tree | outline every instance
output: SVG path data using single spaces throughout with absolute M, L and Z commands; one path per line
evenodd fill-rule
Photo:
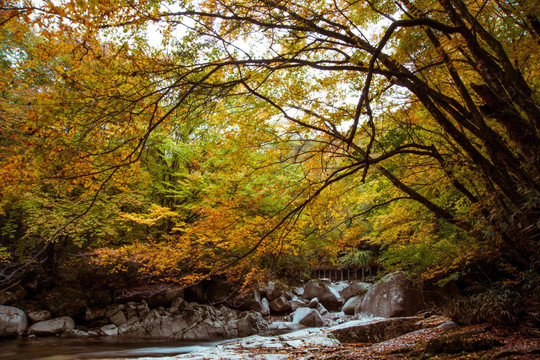
M 200 3 L 182 2 L 169 9 L 166 3 L 147 2 L 86 5 L 67 2 L 36 9 L 47 15 L 41 22 L 49 32 L 70 28 L 77 46 L 104 34 L 115 39 L 108 45 L 110 65 L 126 86 L 104 81 L 105 87 L 119 89 L 120 94 L 110 94 L 97 84 L 101 106 L 83 116 L 92 125 L 102 118 L 111 123 L 113 114 L 131 114 L 147 124 L 122 144 L 132 144 L 123 165 L 139 158 L 151 133 L 171 119 L 180 119 L 182 110 L 200 106 L 213 111 L 223 98 L 264 108 L 265 117 L 277 124 L 277 137 L 282 144 L 296 143 L 297 156 L 291 156 L 291 146 L 283 146 L 283 165 L 300 162 L 306 180 L 301 191 L 278 214 L 275 225 L 244 249 L 238 259 L 253 254 L 278 228 L 290 224 L 321 194 L 336 184 L 363 182 L 380 176 L 395 189 L 370 206 L 415 202 L 421 205 L 415 216 L 426 213 L 444 224 L 445 232 L 466 234 L 479 244 L 485 241 L 512 264 L 523 269 L 538 266 L 539 182 L 539 111 L 536 88 L 538 81 L 538 41 L 537 22 L 532 7 L 512 1 L 480 4 L 458 0 L 402 2 L 380 1 L 318 1 L 306 3 L 294 0 L 228 1 L 216 0 Z M 139 32 L 150 24 L 162 30 L 165 53 L 156 54 L 145 45 Z M 73 84 L 86 84 L 86 74 L 73 80 Z M 113 61 L 129 59 L 128 66 Z M 68 8 L 70 23 L 64 21 Z

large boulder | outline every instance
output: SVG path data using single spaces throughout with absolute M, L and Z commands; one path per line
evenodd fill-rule
M 330 286 L 329 282 L 318 280 L 311 280 L 306 284 L 302 298 L 309 299 L 318 298 L 319 302 L 327 309 L 332 311 L 336 311 L 340 309 L 342 305 L 342 301 L 340 296 L 338 292 L 334 288 Z
M 349 322 L 329 328 L 327 331 L 342 343 L 374 343 L 388 340 L 413 331 L 417 330 L 422 327 L 421 322 L 422 318 L 418 317 L 401 317 L 403 318 L 379 319 L 368 321 L 362 321 L 358 320 Z
M 10 306 L 0 305 L 0 338 L 7 337 L 12 337 L 21 336 L 24 332 L 27 326 L 27 319 L 25 314 L 23 310 Z
M 74 289 L 66 288 L 56 288 L 42 294 L 41 296 L 46 306 L 53 316 L 65 316 L 74 317 L 84 312 L 89 304 L 89 298 L 82 292 Z
M 28 335 L 53 335 L 62 333 L 65 331 L 74 329 L 75 324 L 73 318 L 65 316 L 35 323 L 28 330 Z
M 422 309 L 422 303 L 421 292 L 406 276 L 403 272 L 399 271 L 388 275 L 383 278 L 371 287 L 366 294 L 357 312 L 388 318 L 395 317 L 412 316 Z
M 361 306 L 362 300 L 363 300 L 363 296 L 358 295 L 350 298 L 346 301 L 342 309 L 342 312 L 347 315 L 354 315 L 355 313 L 355 309 Z
M 307 327 L 320 327 L 324 324 L 321 316 L 317 310 L 305 307 L 307 308 L 300 308 L 296 310 L 293 314 L 293 323 L 301 324 Z

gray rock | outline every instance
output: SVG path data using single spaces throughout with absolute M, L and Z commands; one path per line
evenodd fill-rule
M 234 296 L 230 298 L 227 304 L 235 308 L 243 310 L 251 310 L 261 312 L 262 308 L 262 302 L 261 295 L 258 284 L 256 283 L 249 289 L 245 293 L 237 292 Z
M 175 299 L 174 299 L 171 304 L 171 307 L 174 307 L 179 309 L 183 309 L 187 303 L 183 298 L 179 297 Z
M 386 276 L 371 287 L 370 287 L 363 300 L 361 306 L 361 312 L 375 316 L 388 317 L 386 318 L 395 317 L 410 316 L 416 314 L 422 307 L 421 294 L 420 290 L 413 285 L 411 281 L 407 278 L 403 272 L 396 272 Z
M 301 324 L 307 327 L 320 327 L 324 324 L 321 316 L 315 309 L 307 308 L 299 308 L 294 312 L 292 321 L 295 323 Z
M 323 304 L 328 310 L 338 310 L 342 307 L 342 302 L 341 298 L 339 294 L 335 289 L 331 287 L 329 282 L 325 281 L 317 280 L 311 280 L 306 284 L 302 298 L 309 299 L 318 298 L 319 302 Z
M 107 318 L 111 318 L 112 317 L 119 312 L 123 312 L 123 310 L 127 307 L 123 304 L 112 304 L 107 307 L 106 312 L 105 314 Z
M 368 321 L 362 321 L 358 320 L 349 322 L 329 328 L 327 331 L 342 343 L 374 343 L 388 340 L 413 331 L 417 330 L 422 327 L 420 321 L 423 319 L 419 317 L 400 317 L 402 318 L 379 319 Z
M 347 315 L 353 315 L 360 311 L 356 311 L 357 308 L 360 309 L 363 298 L 363 296 L 357 295 L 356 295 L 347 300 L 342 309 L 343 312 Z
M 263 316 L 267 316 L 270 315 L 270 309 L 269 302 L 267 298 L 263 298 L 261 301 L 261 308 L 260 312 Z
M 271 302 L 276 299 L 282 296 L 284 296 L 285 288 L 283 285 L 273 281 L 270 281 L 266 286 L 265 288 L 266 298 Z
M 212 340 L 242 336 L 246 336 L 263 331 L 267 331 L 268 327 L 261 314 L 253 311 L 243 312 L 232 310 L 222 305 L 219 309 L 210 306 L 195 304 L 190 304 L 183 310 L 172 313 L 160 312 L 156 309 L 149 312 L 144 320 L 130 324 L 129 322 L 119 327 L 119 332 L 127 336 L 150 337 L 165 337 L 173 339 L 196 340 L 194 341 Z
M 61 336 L 64 337 L 85 337 L 91 335 L 87 332 L 79 329 L 70 329 L 72 330 L 67 330 L 64 332 L 63 332 Z
M 85 315 L 84 320 L 87 322 L 91 322 L 100 319 L 104 319 L 106 315 L 106 309 L 93 309 L 87 308 L 85 312 Z
M 318 304 L 316 309 L 319 313 L 322 317 L 323 316 L 329 313 L 329 312 L 322 304 Z
M 291 359 L 291 349 L 312 349 L 319 352 L 323 349 L 328 348 L 336 349 L 342 346 L 336 339 L 330 338 L 318 329 L 305 329 L 288 334 L 271 337 L 264 337 L 256 335 L 223 344 L 210 348 L 206 348 L 194 351 L 190 353 L 176 356 L 175 359 L 206 360 L 216 360 L 220 359 L 237 360 L 245 359 L 274 360 L 286 360 Z M 304 357 L 293 357 L 300 360 L 316 359 L 311 354 Z
M 120 334 L 117 326 L 113 324 L 109 324 L 109 325 L 102 326 L 100 329 L 100 332 L 102 335 L 113 336 Z
M 113 315 L 109 317 L 109 321 L 113 324 L 117 326 L 119 326 L 127 322 L 126 316 L 125 315 L 123 311 L 118 311 Z
M 366 294 L 369 289 L 370 285 L 369 283 L 361 282 L 353 282 L 339 292 L 344 301 L 346 301 L 351 298 L 355 296 L 361 296 Z
M 292 299 L 294 300 L 289 301 L 290 305 L 292 311 L 296 311 L 298 308 L 307 307 L 307 305 L 306 303 L 302 301 L 297 299 Z
M 68 330 L 74 329 L 75 324 L 73 318 L 65 316 L 61 317 L 39 322 L 32 325 L 28 330 L 29 335 L 33 334 L 38 335 L 53 335 L 62 333 Z
M 308 306 L 309 308 L 313 308 L 315 309 L 319 305 L 319 301 L 317 297 L 313 298 L 309 301 Z
M 25 314 L 23 310 L 10 306 L 0 305 L 0 338 L 7 337 L 12 337 L 21 336 L 24 332 L 27 326 L 27 319 Z
M 31 311 L 27 314 L 29 319 L 33 322 L 38 322 L 47 320 L 51 319 L 51 315 L 50 311 L 46 310 L 34 310 L 36 311 Z
M 278 298 L 271 301 L 269 305 L 271 310 L 275 313 L 283 313 L 289 311 L 291 308 L 289 302 L 285 297 L 282 296 Z
M 437 328 L 442 329 L 448 330 L 453 329 L 458 327 L 458 325 L 453 321 L 447 321 L 437 326 Z
M 299 323 L 290 322 L 282 321 L 277 321 L 270 324 L 269 325 L 269 329 L 273 331 L 283 332 L 287 331 L 294 331 L 299 330 L 305 328 L 305 326 Z

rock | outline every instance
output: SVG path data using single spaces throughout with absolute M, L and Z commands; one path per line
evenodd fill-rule
M 51 315 L 50 311 L 46 310 L 34 310 L 36 311 L 31 311 L 27 314 L 29 319 L 33 322 L 38 322 L 47 320 L 51 319 Z
M 108 318 L 110 318 L 117 314 L 119 312 L 124 312 L 122 311 L 126 308 L 124 304 L 113 304 L 109 306 L 108 306 L 106 310 L 105 316 Z
M 67 330 L 64 332 L 63 332 L 61 336 L 64 337 L 85 337 L 90 335 L 89 333 L 79 329 L 70 329 L 72 330 Z
M 42 294 L 43 300 L 48 310 L 50 310 L 53 316 L 65 316 L 72 317 L 80 314 L 85 311 L 89 303 L 88 297 L 82 292 L 74 289 L 66 288 L 56 288 Z
M 233 310 L 223 306 L 218 309 L 210 306 L 192 303 L 186 306 L 184 310 L 171 313 L 164 312 L 160 313 L 157 309 L 150 311 L 144 320 L 131 324 L 124 324 L 119 327 L 119 332 L 125 336 L 154 337 L 200 341 L 246 336 L 267 330 L 268 326 L 262 318 L 261 314 L 253 311 L 243 312 Z
M 304 291 L 304 287 L 302 286 L 298 287 L 296 287 L 292 289 L 293 294 L 298 296 L 301 297 L 303 295 Z
M 297 323 L 303 325 L 307 327 L 320 327 L 324 324 L 320 314 L 314 309 L 308 308 L 299 308 L 294 312 L 293 317 L 293 323 Z
M 309 309 L 310 308 L 314 308 L 315 309 L 319 305 L 319 301 L 318 298 L 314 297 L 316 298 L 311 299 L 308 304 Z
M 53 335 L 62 333 L 65 331 L 74 329 L 75 324 L 73 318 L 65 316 L 61 317 L 39 322 L 32 325 L 28 330 L 29 335 L 35 334 L 36 335 Z
M 447 321 L 437 326 L 437 328 L 447 330 L 453 329 L 458 327 L 458 325 L 453 321 Z
M 366 294 L 369 289 L 370 285 L 369 283 L 359 282 L 353 282 L 339 292 L 344 301 L 346 301 L 355 296 L 361 296 Z
M 270 281 L 265 287 L 264 292 L 265 290 L 266 298 L 271 302 L 280 297 L 285 297 L 284 294 L 286 289 L 283 285 L 273 281 Z
M 119 331 L 117 326 L 113 324 L 109 324 L 109 325 L 102 326 L 100 329 L 100 333 L 104 335 L 110 336 L 114 336 L 119 334 Z
M 106 309 L 93 309 L 87 308 L 85 312 L 84 320 L 87 322 L 91 322 L 100 319 L 104 319 L 106 315 Z
M 423 319 L 419 317 L 400 317 L 402 318 L 378 319 L 367 321 L 352 321 L 329 328 L 327 331 L 342 343 L 373 343 L 388 340 L 416 330 L 421 327 L 420 322 Z
M 327 286 L 332 289 L 339 294 L 340 297 L 342 297 L 341 294 L 344 290 L 345 289 L 350 286 L 349 282 L 347 281 L 338 281 L 336 282 L 330 282 Z
M 319 313 L 322 316 L 326 315 L 330 312 L 321 304 L 318 304 L 316 309 Z
M 118 311 L 113 315 L 109 317 L 109 321 L 113 324 L 117 326 L 119 326 L 127 322 L 126 316 L 125 315 L 123 311 Z
M 421 293 L 419 289 L 413 286 L 412 282 L 407 278 L 403 272 L 396 272 L 386 276 L 371 287 L 370 287 L 363 300 L 360 308 L 362 313 L 388 318 L 395 317 L 410 316 L 416 314 L 422 307 Z
M 342 306 L 342 311 L 347 315 L 354 315 L 356 310 L 354 309 L 360 308 L 362 302 L 363 296 L 357 295 L 356 295 L 347 300 L 343 307 Z
M 289 301 L 290 305 L 292 311 L 296 311 L 298 308 L 307 307 L 307 305 L 306 303 L 302 301 L 297 299 L 292 299 L 294 300 Z
M 227 302 L 228 305 L 235 308 L 243 310 L 251 310 L 261 312 L 262 308 L 262 302 L 261 295 L 258 284 L 256 282 L 252 287 L 243 293 L 239 292 L 235 293 Z
M 342 304 L 341 298 L 338 292 L 330 286 L 328 282 L 319 280 L 311 280 L 306 284 L 302 298 L 309 299 L 318 298 L 319 302 L 325 306 L 329 310 L 336 311 L 340 309 Z
M 271 324 L 269 324 L 269 329 L 273 331 L 282 332 L 286 332 L 299 330 L 305 328 L 305 326 L 299 323 L 280 321 L 278 321 Z
M 171 304 L 176 298 L 183 297 L 185 291 L 181 288 L 168 288 L 154 294 L 149 297 L 148 302 L 149 307 L 156 307 L 160 306 L 167 307 L 171 306 Z
M 10 306 L 0 305 L 0 338 L 9 337 L 14 337 L 21 336 L 24 332 L 27 326 L 27 319 L 25 314 L 23 310 Z
M 290 305 L 288 301 L 285 297 L 282 296 L 278 298 L 271 301 L 269 305 L 271 310 L 275 313 L 283 313 L 288 311 L 291 309 Z
M 260 312 L 263 316 L 267 316 L 270 315 L 270 309 L 269 302 L 267 298 L 263 298 L 261 301 L 261 308 Z
M 171 306 L 172 307 L 179 309 L 184 309 L 187 304 L 187 303 L 183 298 L 179 297 L 172 301 Z
M 280 360 L 295 359 L 302 360 L 315 359 L 314 355 L 308 355 L 306 349 L 314 350 L 325 354 L 327 349 L 334 350 L 341 348 L 341 344 L 336 339 L 330 338 L 318 329 L 304 329 L 293 333 L 270 337 L 265 337 L 256 335 L 218 345 L 218 346 L 197 350 L 187 354 L 175 356 L 175 359 L 206 360 L 210 360 L 227 359 L 231 360 L 250 359 Z M 306 356 L 297 357 L 301 354 L 306 354 Z

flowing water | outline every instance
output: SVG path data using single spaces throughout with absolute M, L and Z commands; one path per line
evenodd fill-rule
M 87 359 L 134 359 L 142 357 L 160 357 L 173 356 L 216 345 L 226 341 L 208 342 L 194 342 L 163 340 L 141 339 L 132 339 L 109 337 L 66 338 L 56 337 L 48 337 L 46 338 L 25 338 L 5 340 L 0 340 L 0 360 L 64 360 Z

